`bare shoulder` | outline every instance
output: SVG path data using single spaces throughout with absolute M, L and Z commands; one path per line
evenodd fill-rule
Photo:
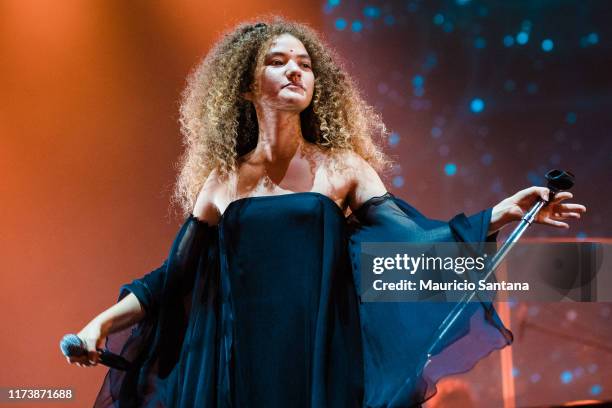
M 343 158 L 347 166 L 351 169 L 352 187 L 347 197 L 350 208 L 354 211 L 360 207 L 364 202 L 373 197 L 382 195 L 386 193 L 387 189 L 377 171 L 372 167 L 368 161 L 358 154 L 352 151 L 343 152 Z
M 223 193 L 223 188 L 224 184 L 222 181 L 218 171 L 214 168 L 209 174 L 198 195 L 193 211 L 193 215 L 199 219 L 206 222 L 210 225 L 215 225 L 219 223 L 220 214 L 216 202 Z

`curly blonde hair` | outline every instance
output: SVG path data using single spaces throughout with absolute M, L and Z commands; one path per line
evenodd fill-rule
M 185 151 L 178 164 L 179 170 L 172 201 L 181 207 L 185 216 L 192 211 L 198 195 L 210 172 L 215 168 L 221 178 L 228 177 L 236 171 L 239 157 L 255 148 L 258 140 L 258 127 L 255 109 L 252 103 L 241 96 L 246 92 L 257 89 L 255 71 L 262 66 L 265 55 L 272 41 L 278 36 L 285 33 L 291 34 L 303 43 L 312 60 L 312 67 L 315 78 L 313 98 L 310 104 L 300 115 L 303 138 L 332 154 L 344 151 L 351 151 L 359 155 L 378 171 L 385 172 L 393 164 L 374 140 L 387 137 L 387 130 L 379 115 L 365 102 L 353 80 L 346 72 L 336 55 L 314 30 L 304 24 L 287 21 L 280 17 L 274 16 L 255 23 L 249 22 L 243 23 L 224 35 L 188 76 L 187 85 L 182 95 L 179 120 L 184 138 Z

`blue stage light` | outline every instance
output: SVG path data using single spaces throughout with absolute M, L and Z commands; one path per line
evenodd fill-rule
M 362 22 L 358 20 L 354 20 L 351 25 L 351 30 L 354 32 L 359 32 L 361 31 L 363 27 L 363 23 Z
M 535 373 L 530 376 L 530 380 L 532 383 L 536 383 L 540 381 L 541 377 L 542 376 L 538 373 Z
M 389 144 L 389 145 L 394 146 L 398 144 L 400 139 L 400 138 L 397 132 L 392 132 L 389 136 L 388 140 Z
M 479 37 L 475 39 L 474 44 L 475 48 L 479 49 L 483 49 L 486 48 L 486 41 L 484 38 L 480 37 Z
M 425 80 L 423 76 L 421 75 L 415 75 L 412 80 L 412 83 L 414 87 L 423 87 L 424 85 Z
M 402 187 L 404 183 L 404 178 L 401 176 L 398 176 L 394 177 L 392 182 L 395 187 Z
M 521 31 L 523 32 L 518 33 L 516 37 L 516 42 L 521 45 L 523 45 L 527 43 L 529 39 L 529 35 L 527 32 Z
M 573 375 L 570 370 L 566 370 L 562 372 L 560 376 L 560 379 L 563 384 L 567 384 L 571 382 L 573 379 Z
M 566 122 L 569 124 L 575 124 L 577 120 L 577 116 L 576 113 L 572 112 L 569 112 L 566 116 Z
M 590 33 L 587 37 L 587 41 L 591 44 L 594 45 L 598 43 L 599 39 L 598 34 L 593 32 L 594 33 Z
M 366 17 L 371 18 L 376 18 L 380 17 L 381 13 L 381 12 L 380 8 L 373 6 L 367 6 L 363 9 L 363 13 Z
M 443 31 L 447 33 L 449 33 L 453 31 L 454 27 L 453 23 L 449 21 L 446 21 L 443 25 Z
M 579 239 L 585 239 L 587 238 L 587 234 L 584 232 L 579 232 L 576 234 L 576 238 Z
M 446 163 L 444 167 L 444 171 L 447 176 L 453 176 L 455 175 L 457 171 L 457 167 L 456 164 L 452 163 Z
M 483 111 L 485 107 L 485 104 L 483 100 L 479 98 L 476 98 L 472 100 L 470 104 L 470 108 L 473 113 L 479 113 Z
M 527 175 L 527 178 L 529 182 L 533 185 L 538 185 L 542 182 L 542 178 L 537 171 L 529 171 Z
M 333 7 L 335 7 L 339 5 L 340 4 L 340 0 L 328 0 L 328 4 Z
M 602 390 L 602 386 L 598 384 L 596 384 L 590 387 L 590 394 L 595 396 L 601 394 Z
M 466 5 L 471 2 L 469 1 L 471 0 L 456 0 L 456 3 L 461 6 Z
M 543 50 L 543 51 L 548 52 L 552 51 L 554 45 L 553 41 L 549 39 L 546 39 L 542 41 L 541 46 Z
M 434 24 L 439 25 L 443 24 L 444 22 L 444 16 L 441 14 L 439 13 L 435 15 L 433 19 Z
M 514 377 L 518 377 L 520 375 L 520 371 L 517 367 L 513 367 L 512 370 L 512 376 Z
M 415 87 L 413 90 L 413 94 L 418 97 L 422 97 L 424 94 L 424 88 L 422 87 Z
M 395 23 L 395 17 L 392 15 L 386 15 L 384 19 L 384 23 L 389 26 L 394 25 Z
M 347 27 L 347 23 L 345 19 L 341 18 L 337 18 L 339 19 L 336 19 L 335 24 L 336 29 L 341 31 L 345 29 Z
M 431 129 L 431 133 L 432 137 L 437 138 L 439 138 L 442 134 L 442 129 L 438 127 L 434 127 Z
M 514 40 L 513 36 L 509 35 L 505 35 L 507 36 L 504 36 L 503 41 L 504 46 L 509 47 L 511 47 L 513 44 L 514 46 Z

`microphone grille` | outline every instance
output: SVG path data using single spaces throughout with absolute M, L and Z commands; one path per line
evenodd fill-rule
M 60 343 L 60 347 L 64 355 L 68 357 L 74 357 L 81 356 L 87 354 L 87 350 L 84 343 L 77 335 L 73 334 L 66 334 L 62 339 Z

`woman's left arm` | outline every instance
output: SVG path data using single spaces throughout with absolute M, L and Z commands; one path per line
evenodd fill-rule
M 548 188 L 544 187 L 533 186 L 520 191 L 513 195 L 503 200 L 493 207 L 489 229 L 489 234 L 495 233 L 506 225 L 514 221 L 519 221 L 540 198 L 548 201 L 550 192 Z M 572 193 L 563 191 L 556 194 L 551 202 L 540 210 L 535 220 L 536 223 L 553 226 L 559 228 L 569 228 L 569 225 L 563 220 L 574 219 L 578 219 L 587 211 L 584 205 L 573 203 L 560 203 L 563 201 L 573 197 Z
M 490 236 L 511 222 L 518 221 L 527 213 L 540 197 L 548 202 L 550 190 L 545 187 L 533 186 L 522 190 L 503 200 L 493 207 L 487 236 Z M 348 161 L 354 172 L 351 191 L 348 196 L 349 204 L 353 211 L 359 208 L 364 202 L 373 197 L 385 194 L 387 190 L 378 174 L 367 161 L 357 154 L 349 154 Z M 570 228 L 564 220 L 573 219 L 579 219 L 586 210 L 586 206 L 575 203 L 563 203 L 561 202 L 574 196 L 569 192 L 559 192 L 554 197 L 552 201 L 540 210 L 535 220 L 536 223 L 553 226 L 559 228 Z

